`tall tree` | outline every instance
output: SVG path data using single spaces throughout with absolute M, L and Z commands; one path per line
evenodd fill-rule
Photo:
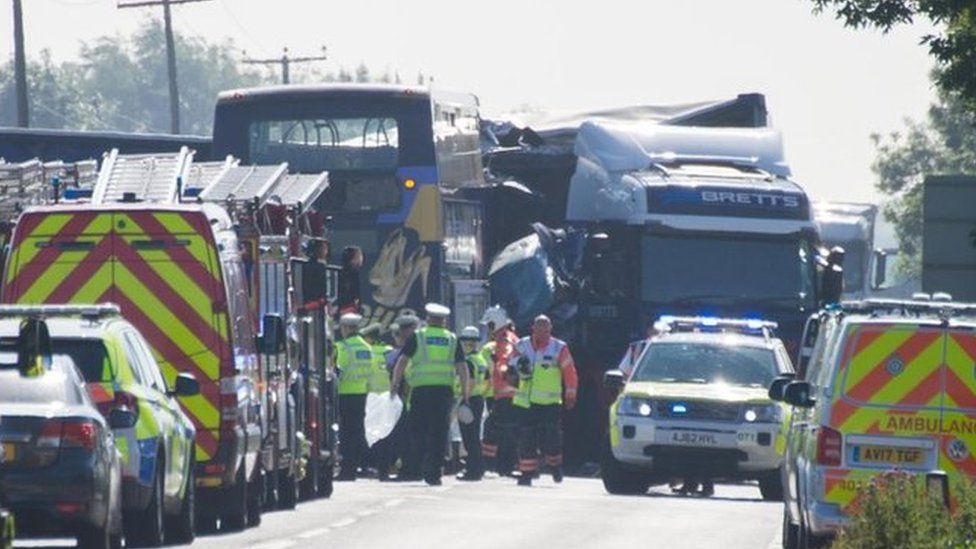
M 919 18 L 925 18 L 935 24 L 939 31 L 923 37 L 923 43 L 928 45 L 930 53 L 938 63 L 937 83 L 946 90 L 958 93 L 964 106 L 972 112 L 976 112 L 976 4 L 971 0 L 812 0 L 817 12 L 830 10 L 849 27 L 857 28 L 874 27 L 886 32 L 900 24 L 910 24 Z
M 900 268 L 908 275 L 920 274 L 922 233 L 922 183 L 926 175 L 939 174 L 976 173 L 976 115 L 964 106 L 964 102 L 957 93 L 940 91 L 937 102 L 930 107 L 925 122 L 907 120 L 905 130 L 884 136 L 871 136 L 878 153 L 872 168 L 878 177 L 876 188 L 890 197 L 884 209 L 885 218 L 894 224 L 900 248 L 906 259 Z

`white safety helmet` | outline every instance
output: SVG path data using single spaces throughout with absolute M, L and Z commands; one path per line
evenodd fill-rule
M 486 324 L 494 324 L 494 329 L 497 330 L 503 328 L 511 323 L 507 312 L 503 307 L 496 305 L 487 309 L 482 316 L 482 322 Z
M 481 338 L 480 330 L 474 326 L 467 326 L 460 331 L 459 339 L 464 340 L 480 340 Z

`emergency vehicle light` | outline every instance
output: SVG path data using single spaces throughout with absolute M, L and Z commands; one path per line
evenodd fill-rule
M 103 317 L 120 315 L 121 311 L 118 305 L 110 303 L 78 305 L 0 305 L 0 318 L 7 317 L 69 317 L 76 316 L 95 319 Z
M 754 319 L 732 319 L 712 317 L 686 317 L 662 316 L 656 324 L 659 331 L 676 332 L 725 332 L 745 334 L 757 334 L 768 338 L 779 327 L 776 322 Z
M 87 189 L 77 188 L 68 188 L 63 191 L 63 198 L 66 200 L 71 200 L 90 199 L 92 196 L 92 189 L 88 188 Z

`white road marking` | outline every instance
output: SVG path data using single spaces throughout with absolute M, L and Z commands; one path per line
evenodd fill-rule
M 331 529 L 327 527 L 322 527 L 297 534 L 296 538 L 297 537 L 304 540 L 320 537 L 326 535 Z
M 359 517 L 366 517 L 374 515 L 378 512 L 377 510 L 367 509 L 368 510 L 361 511 L 357 513 Z
M 295 545 L 296 545 L 296 541 L 290 540 L 279 540 L 281 541 L 270 542 L 251 546 L 250 549 L 286 549 Z
M 398 499 L 393 499 L 388 501 L 384 503 L 384 507 L 390 508 L 395 507 L 404 503 L 406 501 L 405 500 L 401 498 L 396 498 Z
M 340 528 L 352 525 L 356 522 L 356 518 L 348 518 L 337 521 L 329 526 L 335 528 Z

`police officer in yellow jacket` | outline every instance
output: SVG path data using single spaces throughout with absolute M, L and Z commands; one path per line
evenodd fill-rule
M 386 367 L 388 354 L 393 351 L 393 347 L 382 341 L 383 326 L 378 323 L 372 323 L 362 330 L 362 335 L 365 340 L 370 346 L 373 357 L 374 366 L 371 372 L 369 383 L 369 392 L 376 394 L 383 393 L 389 390 L 390 386 L 389 379 L 389 372 Z
M 357 475 L 357 471 L 366 450 L 366 446 L 364 422 L 366 398 L 369 391 L 369 383 L 374 367 L 374 362 L 371 347 L 359 333 L 362 316 L 348 312 L 340 317 L 340 331 L 343 338 L 335 346 L 336 352 L 335 363 L 339 371 L 339 382 L 338 386 L 339 402 L 340 445 L 341 465 L 337 480 L 354 481 Z
M 425 307 L 428 325 L 416 331 L 413 338 L 407 339 L 395 366 L 391 384 L 391 395 L 396 393 L 403 379 L 405 369 L 410 363 L 410 374 L 407 380 L 411 387 L 410 400 L 410 433 L 422 459 L 423 476 L 426 483 L 433 486 L 440 485 L 447 442 L 455 376 L 461 377 L 462 402 L 468 405 L 469 389 L 469 376 L 463 350 L 454 334 L 445 327 L 451 310 L 442 305 L 431 303 Z
M 463 405 L 459 407 L 458 416 L 463 443 L 467 455 L 465 472 L 457 476 L 458 480 L 469 481 L 477 481 L 482 479 L 484 472 L 481 443 L 481 426 L 485 405 L 485 398 L 490 388 L 489 368 L 488 363 L 484 355 L 479 349 L 481 337 L 479 329 L 474 326 L 467 326 L 461 332 L 459 339 L 464 350 L 470 378 L 469 402 L 466 408 L 470 411 L 470 415 L 464 417 L 467 413 Z

